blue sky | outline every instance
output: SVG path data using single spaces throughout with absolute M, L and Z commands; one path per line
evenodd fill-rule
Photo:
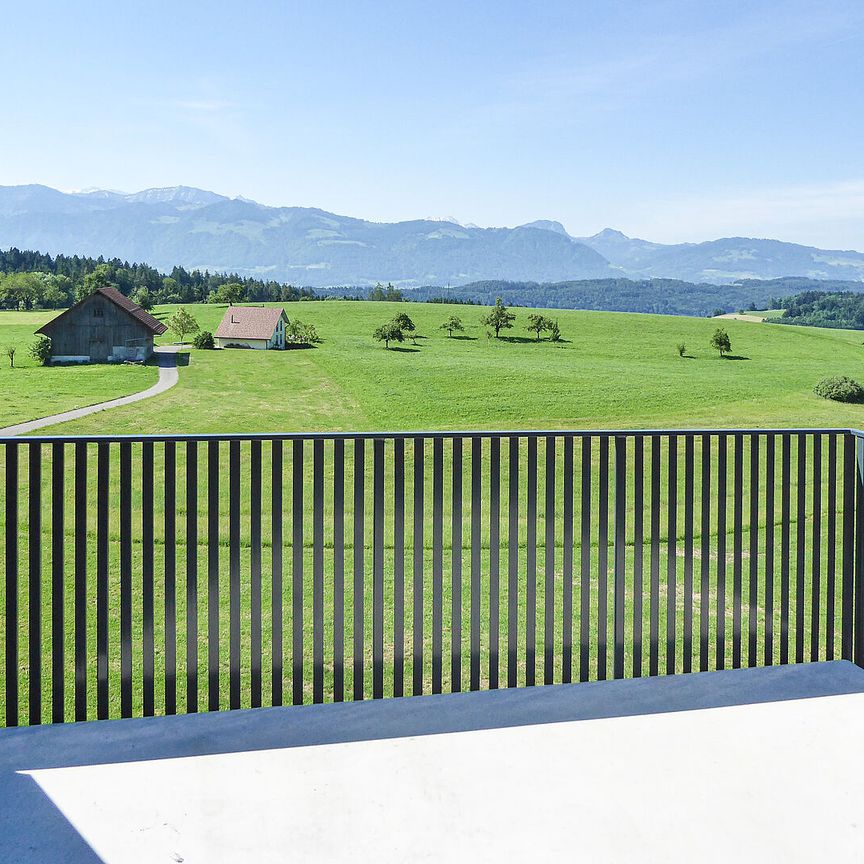
M 767 236 L 835 248 L 864 248 L 864 1 L 747 0 L 540 2 L 217 2 L 19 2 L 4 5 L 0 74 L 4 83 L 0 135 L 0 185 L 39 182 L 66 190 L 95 187 L 125 190 L 185 184 L 273 204 L 311 206 L 382 221 L 442 215 L 482 225 L 513 225 L 540 218 L 558 219 L 576 236 L 609 226 L 659 242 L 692 241 L 732 235 Z

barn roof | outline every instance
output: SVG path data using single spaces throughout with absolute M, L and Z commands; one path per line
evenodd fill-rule
M 247 307 L 229 307 L 213 337 L 220 338 L 255 339 L 268 340 L 272 338 L 278 322 L 285 315 L 283 307 Z
M 103 287 L 97 289 L 93 294 L 100 294 L 129 315 L 137 320 L 155 335 L 162 335 L 167 331 L 168 327 L 113 287 Z M 89 295 L 41 327 L 35 332 L 50 335 L 50 331 L 73 310 L 89 300 L 93 295 Z

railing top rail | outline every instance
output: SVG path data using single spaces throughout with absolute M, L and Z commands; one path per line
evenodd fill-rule
M 485 430 L 417 430 L 390 432 L 281 432 L 243 433 L 183 433 L 68 435 L 0 436 L 0 443 L 66 443 L 85 442 L 90 443 L 145 442 L 269 441 L 318 440 L 398 440 L 450 438 L 539 438 L 552 436 L 563 437 L 617 437 L 698 436 L 832 434 L 850 434 L 864 439 L 864 431 L 850 428 L 832 427 L 791 427 L 787 428 L 711 428 L 611 429 Z

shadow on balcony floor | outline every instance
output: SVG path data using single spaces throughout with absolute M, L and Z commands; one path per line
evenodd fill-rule
M 354 703 L 0 730 L 0 860 L 21 862 L 278 861 L 529 860 L 561 856 L 591 860 L 727 860 L 745 847 L 757 857 L 791 860 L 860 860 L 864 829 L 859 802 L 864 799 L 864 745 L 858 732 L 864 719 L 864 672 L 848 662 L 838 662 L 655 678 Z

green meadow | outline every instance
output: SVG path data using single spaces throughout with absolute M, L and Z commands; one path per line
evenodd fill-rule
M 526 328 L 529 309 L 515 309 L 516 324 L 498 340 L 488 338 L 479 321 L 485 310 L 468 306 L 328 301 L 286 304 L 286 313 L 316 326 L 323 342 L 315 348 L 280 352 L 190 350 L 189 365 L 181 369 L 180 385 L 160 397 L 53 429 L 61 433 L 176 432 L 211 432 L 460 429 L 848 426 L 860 423 L 864 407 L 833 404 L 813 395 L 813 385 L 828 375 L 864 376 L 864 350 L 859 332 L 655 315 L 540 310 L 559 320 L 565 342 L 536 341 Z M 98 367 L 89 369 L 0 369 L 5 399 L 0 422 L 38 416 L 74 405 L 77 387 L 81 404 L 134 391 L 133 378 L 149 385 L 156 371 L 131 367 Z M 388 351 L 370 338 L 377 326 L 403 310 L 416 321 L 418 337 Z M 17 340 L 22 361 L 30 333 L 47 317 L 45 313 L 0 313 L 0 344 Z M 215 330 L 226 308 L 222 306 L 196 305 L 187 307 L 203 329 Z M 721 359 L 707 345 L 718 323 L 726 328 L 732 340 L 732 358 Z M 466 330 L 452 339 L 437 328 L 450 313 L 461 316 Z M 167 320 L 174 308 L 160 307 L 155 314 Z M 684 343 L 687 356 L 679 357 L 675 346 Z M 160 341 L 176 339 L 169 331 Z
M 348 431 L 859 426 L 864 408 L 828 403 L 812 394 L 814 383 L 829 375 L 861 376 L 861 334 L 727 320 L 734 355 L 722 361 L 707 345 L 717 321 L 663 316 L 543 311 L 559 319 L 564 343 L 536 342 L 526 329 L 528 310 L 516 309 L 517 322 L 500 340 L 486 338 L 478 307 L 328 301 L 286 305 L 287 315 L 315 325 L 324 341 L 315 348 L 286 351 L 191 351 L 175 389 L 147 401 L 50 429 L 63 434 Z M 536 572 L 530 567 L 526 440 L 518 446 L 519 476 L 515 542 L 518 579 L 508 583 L 509 463 L 506 439 L 501 441 L 500 532 L 496 546 L 490 526 L 490 441 L 481 445 L 481 533 L 475 538 L 470 517 L 472 452 L 466 440 L 460 472 L 455 472 L 452 444 L 443 447 L 441 584 L 433 585 L 432 444 L 424 444 L 423 509 L 414 514 L 414 449 L 405 446 L 405 552 L 396 540 L 392 441 L 385 446 L 383 596 L 385 694 L 395 690 L 393 657 L 404 653 L 403 688 L 410 693 L 413 670 L 414 597 L 422 597 L 423 657 L 416 659 L 426 693 L 433 687 L 433 605 L 441 604 L 442 689 L 468 686 L 471 616 L 476 613 L 482 661 L 481 686 L 489 686 L 496 633 L 501 657 L 495 681 L 506 684 L 507 643 L 513 633 L 517 681 L 543 680 L 543 642 L 553 645 L 554 681 L 565 680 L 565 644 L 574 644 L 569 674 L 578 679 L 583 655 L 589 678 L 611 673 L 613 498 L 604 532 L 597 494 L 603 477 L 614 479 L 614 446 L 605 476 L 597 438 L 585 464 L 579 440 L 574 453 L 572 546 L 565 545 L 563 438 L 552 453 L 539 441 L 537 469 Z M 776 562 L 771 582 L 775 600 L 766 605 L 764 576 L 768 553 L 781 558 L 781 451 L 777 441 L 775 473 L 767 476 L 765 438 L 754 469 L 748 439 L 741 455 L 741 545 L 733 533 L 735 439 L 726 440 L 725 499 L 718 503 L 719 441 L 712 440 L 709 477 L 702 477 L 702 439 L 694 441 L 693 545 L 687 545 L 684 439 L 662 444 L 656 526 L 651 508 L 636 509 L 633 439 L 628 444 L 625 518 L 626 674 L 651 672 L 651 641 L 658 669 L 684 669 L 685 652 L 698 669 L 698 624 L 703 608 L 711 627 L 710 666 L 718 663 L 717 634 L 722 634 L 724 662 L 731 663 L 736 619 L 743 631 L 742 661 L 747 662 L 749 627 L 757 631 L 757 662 L 779 657 L 779 638 L 769 647 L 766 632 L 784 630 L 778 603 L 782 588 Z M 328 441 L 323 450 L 323 523 L 316 529 L 312 446 L 305 445 L 302 465 L 290 443 L 283 447 L 280 508 L 274 508 L 272 446 L 264 443 L 261 464 L 261 625 L 263 702 L 269 702 L 278 625 L 273 599 L 283 613 L 282 690 L 290 701 L 293 661 L 303 668 L 302 697 L 313 699 L 313 644 L 321 639 L 324 697 L 333 699 L 338 675 L 336 645 L 344 644 L 344 694 L 350 699 L 353 662 L 364 667 L 363 693 L 371 696 L 373 655 L 373 450 L 367 444 L 362 472 L 346 444 L 344 526 L 340 536 L 334 524 L 334 444 Z M 220 697 L 227 705 L 230 559 L 239 561 L 243 705 L 249 705 L 258 546 L 253 534 L 252 447 L 240 445 L 239 541 L 233 550 L 229 542 L 228 444 L 218 449 L 218 534 L 208 532 L 208 447 L 198 444 L 194 499 L 188 500 L 187 446 L 177 445 L 175 497 L 165 501 L 163 444 L 154 446 L 154 576 L 156 711 L 161 714 L 166 626 L 165 562 L 176 560 L 178 707 L 184 709 L 188 645 L 199 666 L 198 708 L 207 706 L 208 557 L 217 549 Z M 824 436 L 818 476 L 808 460 L 801 510 L 798 506 L 798 441 L 790 447 L 790 558 L 807 566 L 793 565 L 789 636 L 808 647 L 815 626 L 824 635 L 840 609 L 838 558 L 829 557 L 828 536 L 839 556 L 843 506 L 829 480 L 829 439 Z M 74 563 L 77 538 L 86 562 L 88 712 L 96 711 L 96 542 L 99 537 L 95 445 L 88 445 L 84 541 L 75 526 L 74 447 L 65 447 L 62 604 L 67 622 L 74 621 Z M 132 446 L 131 512 L 134 710 L 141 713 L 145 662 L 142 599 L 145 590 L 142 445 Z M 110 711 L 119 714 L 119 515 L 118 448 L 113 445 L 108 494 Z M 48 489 L 54 454 L 43 451 L 40 560 L 42 577 L 43 719 L 50 717 L 52 503 Z M 29 450 L 21 448 L 19 469 L 18 594 L 23 720 L 27 709 Z M 402 310 L 413 316 L 419 337 L 388 351 L 371 340 L 373 329 Z M 98 367 L 102 392 L 86 400 L 121 395 L 123 373 L 154 374 L 148 368 Z M 47 316 L 33 313 L 0 318 L 0 344 L 18 326 L 21 340 Z M 66 627 L 65 716 L 72 718 L 74 633 Z M 87 369 L 2 368 L 2 378 L 75 375 Z M 36 389 L 24 395 L 15 420 L 59 410 L 39 402 Z M 202 329 L 215 329 L 225 307 L 189 306 Z M 344 622 L 335 625 L 337 563 L 344 560 Z M 451 340 L 438 327 L 450 313 L 462 317 L 466 332 Z M 355 481 L 362 476 L 363 528 L 354 538 Z M 699 506 L 703 482 L 710 485 L 711 507 L 705 536 Z M 479 557 L 479 610 L 472 599 L 472 539 Z M 646 502 L 653 475 L 646 441 L 642 478 Z M 555 510 L 545 508 L 546 475 L 554 471 Z M 565 585 L 573 590 L 573 621 L 564 629 Z M 185 603 L 191 579 L 197 578 L 197 617 Z M 397 636 L 395 608 L 405 602 L 405 635 Z M 355 610 L 363 636 L 362 654 L 354 655 Z M 303 651 L 295 657 L 290 636 L 295 625 L 302 634 Z M 631 648 L 641 626 L 644 652 L 640 663 Z M 317 604 L 323 604 L 323 634 L 314 631 Z M 536 655 L 527 649 L 528 622 L 536 633 Z M 582 477 L 589 481 L 593 496 L 583 508 Z M 168 534 L 165 509 L 176 512 L 176 530 Z M 315 554 L 323 556 L 322 582 L 315 582 Z M 679 468 L 674 488 L 668 476 L 673 452 Z M 545 631 L 547 597 L 553 611 L 553 630 Z M 423 530 L 422 546 L 413 547 L 415 521 Z M 759 576 L 759 588 L 750 597 L 750 572 Z M 500 561 L 499 580 L 493 581 L 493 551 Z M 689 621 L 696 634 L 691 647 L 684 637 Z M 461 654 L 462 664 L 451 670 L 451 653 Z M 405 569 L 404 597 L 395 574 Z M 272 575 L 281 558 L 282 585 Z M 552 544 L 546 544 L 547 523 L 554 527 Z M 835 629 L 831 649 L 839 651 L 839 631 Z

